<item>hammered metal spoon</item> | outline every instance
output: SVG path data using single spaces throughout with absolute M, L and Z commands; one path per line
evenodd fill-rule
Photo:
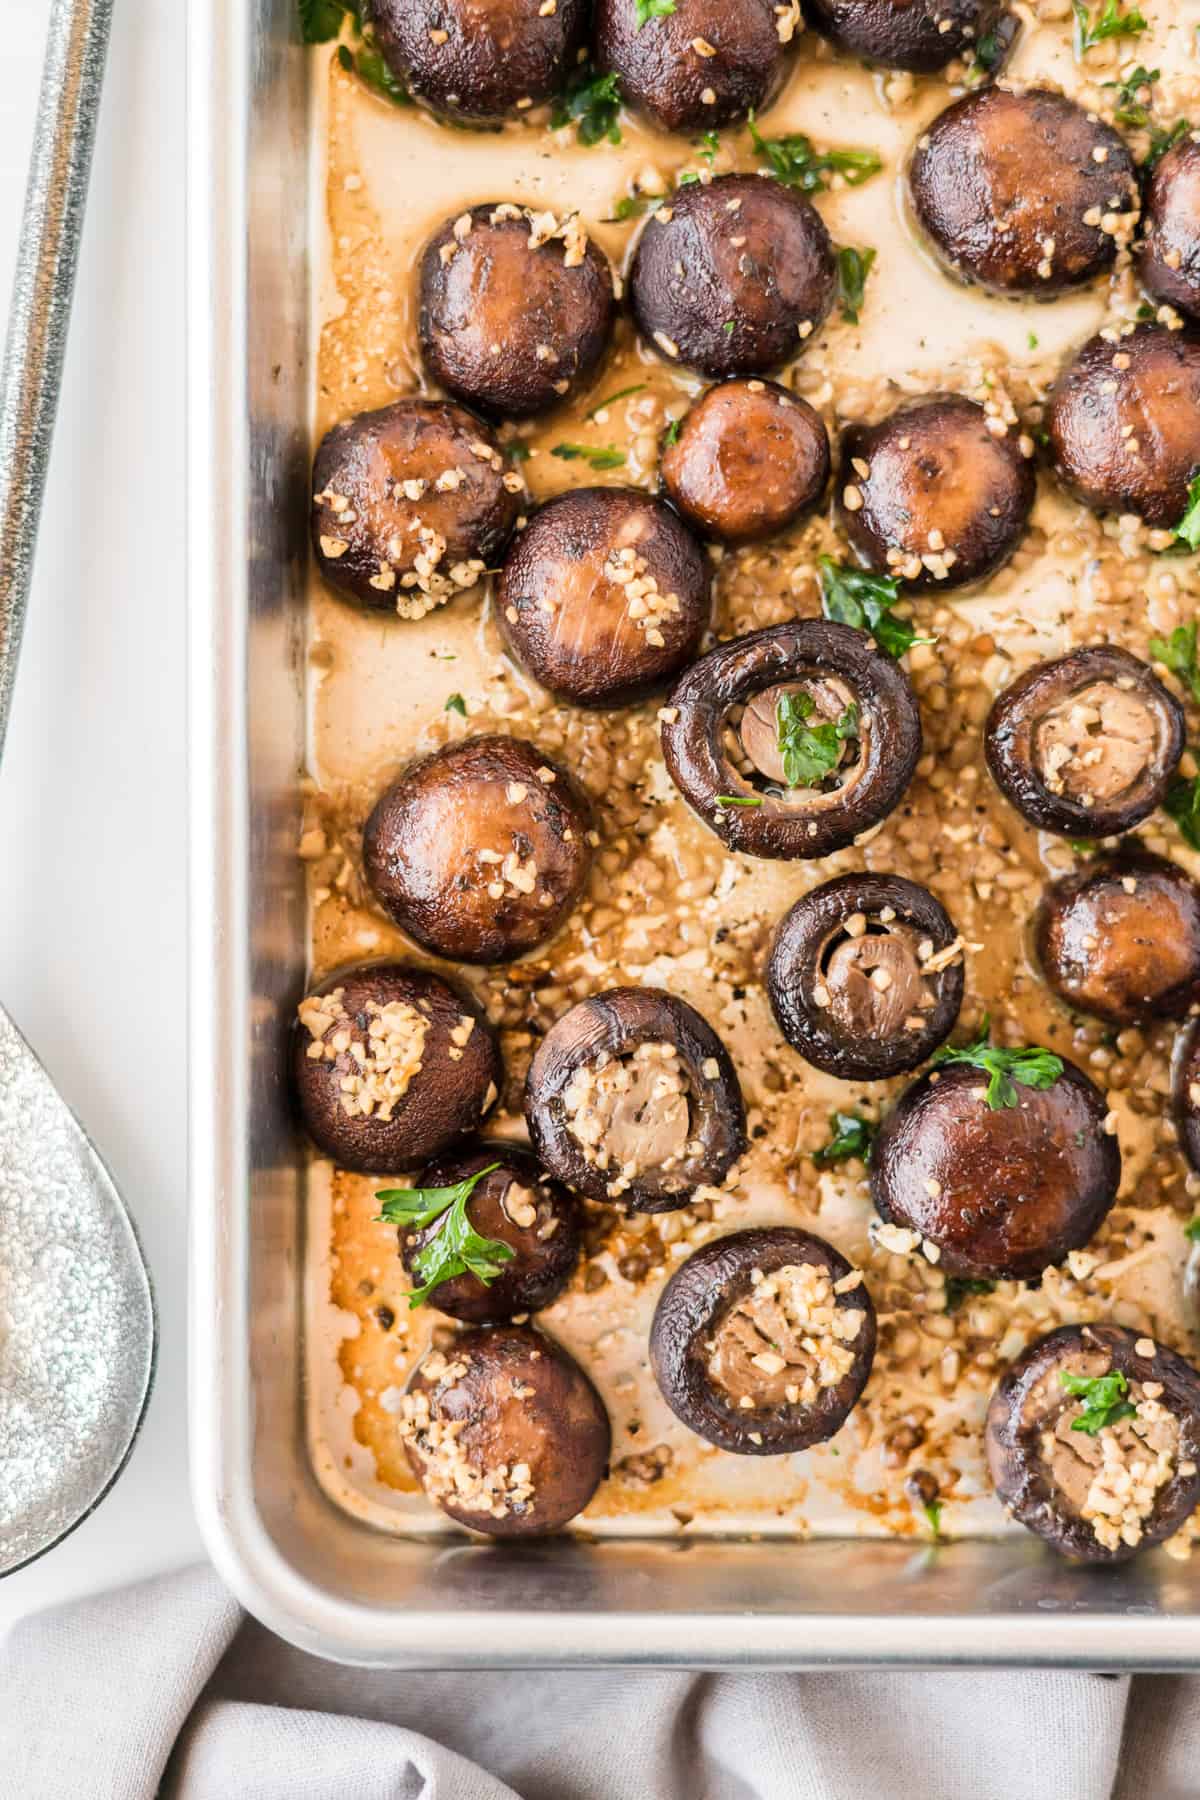
M 42 1554 L 89 1514 L 118 1476 L 136 1437 L 153 1377 L 157 1327 L 149 1278 L 129 1215 L 95 1148 L 8 1015 L 0 1006 L 0 1576 Z M 54 0 L 0 391 L 0 752 L 8 722 L 61 376 L 113 0 Z

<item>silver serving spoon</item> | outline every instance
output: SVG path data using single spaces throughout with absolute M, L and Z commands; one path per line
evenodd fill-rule
M 129 1215 L 96 1150 L 7 1014 L 0 1006 L 0 1576 L 49 1549 L 94 1508 L 120 1472 L 136 1437 L 153 1376 L 157 1326 L 149 1278 Z M 8 722 L 58 397 L 110 26 L 113 0 L 54 0 L 0 392 L 0 752 Z

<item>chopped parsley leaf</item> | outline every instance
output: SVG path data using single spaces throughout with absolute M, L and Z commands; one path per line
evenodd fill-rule
M 699 156 L 711 166 L 720 148 L 719 133 L 715 130 L 710 130 L 701 135 Z
M 413 1260 L 413 1274 L 421 1281 L 409 1298 L 410 1310 L 422 1305 L 438 1285 L 469 1273 L 488 1286 L 516 1254 L 509 1244 L 481 1236 L 472 1229 L 467 1216 L 467 1204 L 476 1185 L 502 1165 L 495 1163 L 446 1188 L 380 1190 L 376 1195 L 383 1205 L 378 1220 L 419 1232 L 444 1215 L 445 1221 L 440 1230 L 418 1251 Z
M 957 1312 L 967 1298 L 992 1293 L 995 1289 L 995 1284 L 992 1280 L 958 1277 L 947 1277 L 944 1289 L 947 1313 Z
M 1126 79 L 1120 82 L 1105 82 L 1104 87 L 1117 89 L 1114 117 L 1117 123 L 1134 129 L 1149 126 L 1153 101 L 1153 86 L 1159 81 L 1161 73 L 1158 69 L 1152 71 L 1139 64 Z M 1142 99 L 1143 90 L 1147 99 Z
M 465 718 L 468 713 L 463 695 L 457 692 L 450 695 L 445 702 L 444 710 L 454 712 Z
M 1197 623 L 1194 619 L 1189 625 L 1176 627 L 1167 640 L 1157 637 L 1151 638 L 1148 646 L 1151 656 L 1164 665 L 1189 691 L 1193 700 L 1200 704 L 1200 672 L 1197 667 Z
M 1027 341 L 1029 350 L 1036 350 L 1039 346 L 1039 339 L 1036 333 L 1032 332 L 1028 332 Z
M 1110 39 L 1139 35 L 1148 29 L 1147 21 L 1135 5 L 1127 11 L 1121 10 L 1121 0 L 1105 0 L 1094 15 L 1090 14 L 1085 0 L 1072 0 L 1075 19 L 1075 52 L 1078 60 L 1093 46 Z
M 636 28 L 640 32 L 643 27 L 652 20 L 673 15 L 676 11 L 675 0 L 636 0 Z
M 1128 1391 L 1128 1382 L 1122 1371 L 1116 1370 L 1100 1377 L 1084 1377 L 1063 1369 L 1060 1373 L 1060 1383 L 1067 1393 L 1083 1400 L 1083 1411 L 1072 1423 L 1071 1429 L 1094 1437 L 1104 1428 L 1136 1414 L 1136 1407 L 1124 1398 Z
M 839 304 L 843 318 L 852 325 L 858 323 L 860 311 L 863 304 L 866 281 L 878 254 L 873 248 L 859 249 L 847 246 L 839 249 L 837 253 Z
M 1175 528 L 1175 536 L 1193 551 L 1200 550 L 1200 474 L 1190 484 L 1188 495 L 1188 505 L 1183 516 Z
M 1192 128 L 1190 121 L 1181 117 L 1169 130 L 1156 127 L 1151 131 L 1151 139 L 1147 154 L 1141 166 L 1145 171 L 1153 171 L 1168 151 L 1189 134 Z
M 932 1535 L 935 1540 L 940 1538 L 940 1523 L 944 1504 L 936 1499 L 922 1504 L 922 1510 L 930 1526 Z
M 682 418 L 672 419 L 666 431 L 664 441 L 667 446 L 672 446 L 678 442 L 682 425 Z
M 592 147 L 606 139 L 615 146 L 622 142 L 619 117 L 622 99 L 617 75 L 613 72 L 598 75 L 589 64 L 584 64 L 572 78 L 564 92 L 555 102 L 550 119 L 551 129 L 559 129 L 575 122 L 577 140 L 586 147 Z
M 520 462 L 527 461 L 532 451 L 529 445 L 519 442 L 514 442 L 505 446 L 506 453 L 513 461 Z
M 761 806 L 765 803 L 763 797 L 758 795 L 716 795 L 716 805 L 723 808 L 736 807 L 756 808 Z
M 1184 1229 L 1185 1235 L 1191 1242 L 1195 1243 L 1200 1242 L 1200 1215 L 1191 1219 Z
M 823 610 L 828 619 L 870 632 L 883 652 L 897 660 L 917 643 L 930 643 L 932 639 L 919 637 L 910 621 L 895 617 L 890 610 L 901 596 L 898 579 L 876 575 L 840 564 L 826 554 L 818 558 Z
M 722 328 L 726 335 L 732 335 L 735 329 L 735 321 L 731 319 L 724 322 Z
M 410 96 L 405 86 L 394 74 L 370 37 L 364 31 L 363 40 L 357 52 L 344 45 L 338 46 L 338 60 L 344 71 L 355 75 L 368 87 L 395 105 L 406 106 L 410 104 Z
M 783 138 L 767 140 L 762 137 L 752 114 L 747 123 L 754 147 L 775 178 L 806 193 L 823 192 L 828 186 L 828 176 L 839 172 L 849 186 L 858 186 L 880 171 L 883 165 L 879 154 L 872 149 L 837 149 L 818 152 L 810 139 L 805 134 L 793 134 Z
M 1068 839 L 1067 842 L 1070 848 L 1077 854 L 1084 857 L 1090 857 L 1098 854 L 1098 846 L 1094 841 L 1081 839 Z
M 550 454 L 565 461 L 585 460 L 593 470 L 602 471 L 624 466 L 626 459 L 624 452 L 609 446 L 592 446 L 564 442 L 553 447 Z
M 777 743 L 783 764 L 785 784 L 790 788 L 818 786 L 838 765 L 845 742 L 858 736 L 858 714 L 856 705 L 849 705 L 835 721 L 826 721 L 811 727 L 806 723 L 816 710 L 814 699 L 805 692 L 784 694 L 778 701 L 776 709 Z
M 1200 778 L 1178 777 L 1170 784 L 1163 805 L 1167 815 L 1174 819 L 1186 843 L 1195 850 L 1200 850 Z
M 990 1041 L 990 1018 L 985 1016 L 976 1042 L 964 1047 L 943 1046 L 931 1060 L 931 1067 L 972 1065 L 990 1076 L 985 1101 L 991 1110 L 1009 1109 L 1018 1106 L 1017 1084 L 1041 1091 L 1052 1087 L 1063 1074 L 1064 1064 L 1057 1055 L 1041 1047 L 1028 1047 L 1012 1050 L 992 1045 Z
M 824 1167 L 853 1158 L 867 1159 L 876 1126 L 857 1113 L 834 1112 L 829 1119 L 830 1140 L 814 1154 L 813 1160 L 819 1166 Z
M 608 396 L 602 400 L 585 415 L 588 420 L 596 419 L 597 414 L 606 408 L 620 401 L 645 390 L 647 383 L 637 383 Z
M 332 41 L 339 36 L 344 18 L 348 16 L 355 28 L 359 28 L 360 22 L 357 6 L 338 0 L 298 0 L 298 8 L 303 41 L 308 44 L 320 44 Z

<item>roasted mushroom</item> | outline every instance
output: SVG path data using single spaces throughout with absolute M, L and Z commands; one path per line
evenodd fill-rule
M 1061 658 L 1034 666 L 998 696 L 985 727 L 985 750 L 990 773 L 1008 800 L 1034 826 L 1066 836 L 1101 838 L 1131 830 L 1160 805 L 1186 744 L 1183 708 L 1141 660 L 1114 645 L 1078 649 Z
M 745 1109 L 736 1072 L 722 1041 L 699 1014 L 676 997 L 650 988 L 618 988 L 587 998 L 558 1019 L 538 1048 L 528 1073 L 525 1112 L 535 1152 L 552 1175 L 589 1199 L 620 1199 L 632 1212 L 665 1212 L 685 1206 L 697 1186 L 718 1186 L 746 1148 Z
M 482 123 L 495 121 L 546 101 L 560 90 L 586 42 L 588 11 L 586 0 L 556 0 L 552 7 L 539 0 L 490 0 L 482 6 L 475 0 L 368 0 L 367 14 L 379 46 L 391 70 L 419 102 L 455 120 Z
M 731 849 L 765 858 L 821 858 L 847 845 L 894 810 L 912 778 L 922 745 L 919 709 L 908 678 L 895 662 L 875 649 L 865 631 L 811 618 L 769 628 L 722 645 L 693 665 L 677 684 L 663 713 L 662 743 L 668 773 L 689 805 Z
M 561 1347 L 528 1326 L 505 1325 L 464 1331 L 446 1351 L 430 1350 L 419 1365 L 400 1404 L 399 1431 L 408 1458 L 428 1497 L 458 1523 L 492 1537 L 531 1537 L 559 1531 L 589 1503 L 606 1472 L 612 1432 L 604 1404 L 584 1370 Z
M 695 656 L 711 616 L 709 571 L 700 545 L 668 505 L 634 488 L 596 487 L 565 492 L 544 505 L 513 543 L 498 584 L 496 607 L 501 632 L 515 659 L 550 692 L 584 707 L 611 708 L 632 704 L 662 688 Z
M 1003 0 L 804 0 L 804 11 L 812 27 L 843 52 L 879 66 L 919 74 L 934 74 L 962 56 L 993 75 L 1002 67 L 1020 27 Z
M 1173 1068 L 1173 1098 L 1175 1119 L 1182 1147 L 1192 1168 L 1200 1173 L 1200 1018 L 1191 1022 L 1176 1040 Z
M 1195 319 L 1200 319 L 1200 142 L 1191 132 L 1163 156 L 1154 169 L 1146 189 L 1143 218 L 1144 240 L 1137 254 L 1137 271 L 1144 287 L 1156 299 Z
M 486 1140 L 449 1153 L 424 1169 L 415 1190 L 401 1190 L 401 1204 L 385 1205 L 385 1215 L 398 1223 L 401 1258 L 415 1286 L 437 1310 L 471 1324 L 505 1321 L 520 1313 L 533 1313 L 554 1303 L 569 1281 L 580 1255 L 582 1212 L 574 1195 L 547 1175 L 527 1149 L 501 1140 Z M 463 1228 L 487 1242 L 489 1252 L 466 1259 L 457 1253 Z M 487 1280 L 477 1271 L 490 1263 L 495 1273 Z M 498 1244 L 512 1254 L 508 1260 L 494 1250 Z
M 794 8 L 771 0 L 676 0 L 674 5 L 647 18 L 644 0 L 597 0 L 595 34 L 597 64 L 619 76 L 622 96 L 666 132 L 692 132 L 721 128 L 764 109 L 780 90 L 787 70 L 796 21 Z
M 951 396 L 905 405 L 875 426 L 850 425 L 843 434 L 837 491 L 841 523 L 860 560 L 876 573 L 901 578 L 911 589 L 956 589 L 982 581 L 1009 561 L 1023 537 L 1037 493 L 1031 444 L 968 398 Z
M 1061 376 L 1051 395 L 1046 422 L 1057 473 L 1078 498 L 1098 513 L 1135 514 L 1151 527 L 1174 531 L 1188 511 L 1189 489 L 1200 467 L 1200 333 L 1145 325 L 1124 328 L 1115 342 L 1107 333 L 1092 337 Z
M 879 1080 L 916 1068 L 951 1034 L 961 1006 L 964 982 L 963 943 L 946 911 L 928 890 L 898 876 L 857 873 L 833 879 L 803 896 L 786 914 L 775 934 L 767 966 L 767 991 L 783 1036 L 809 1063 L 840 1079 Z
M 1130 227 L 1138 206 L 1138 188 L 1133 158 L 1120 134 L 1062 94 L 1036 88 L 1020 93 L 992 86 L 955 101 L 926 128 L 916 145 L 909 171 L 909 189 L 916 218 L 938 256 L 957 276 L 1001 292 L 1050 297 L 1089 281 L 1111 267 L 1116 257 L 1120 232 Z
M 1088 1242 L 1115 1201 L 1122 1163 L 1116 1139 L 1107 1129 L 1108 1109 L 1104 1095 L 1076 1065 L 1041 1052 L 989 1049 L 975 1061 L 934 1068 L 907 1089 L 880 1129 L 871 1152 L 870 1183 L 875 1206 L 887 1224 L 915 1234 L 940 1252 L 940 1267 L 949 1275 L 986 1279 L 1032 1279 Z
M 724 175 L 710 182 L 683 186 L 648 219 L 637 248 L 630 277 L 631 301 L 641 333 L 666 357 L 718 377 L 761 374 L 798 355 L 827 316 L 836 292 L 836 265 L 829 233 L 815 208 L 803 195 L 775 180 L 752 175 Z
M 1087 1563 L 1117 1563 L 1172 1536 L 1200 1503 L 1200 1376 L 1188 1362 L 1156 1341 L 1116 1324 L 1065 1325 L 1037 1341 L 1004 1373 L 986 1415 L 986 1443 L 989 1465 L 998 1495 L 1013 1517 L 1063 1555 Z
M 317 1148 L 345 1169 L 370 1174 L 418 1167 L 476 1128 L 496 1101 L 502 1070 L 496 1037 L 470 995 L 428 971 L 395 963 L 362 965 L 336 974 L 302 1001 L 293 1035 L 292 1076 L 303 1120 Z
M 780 531 L 818 504 L 829 480 L 830 444 L 824 421 L 808 402 L 775 383 L 753 378 L 725 381 L 708 389 L 693 405 L 663 452 L 661 471 L 666 492 L 687 521 L 703 534 L 735 545 L 766 537 Z
M 573 908 L 587 879 L 591 860 L 592 820 L 590 804 L 572 776 L 525 740 L 489 735 L 449 745 L 404 770 L 380 798 L 366 823 L 363 841 L 365 875 L 392 919 L 417 942 L 438 956 L 465 962 L 500 963 L 524 955 L 553 936 Z
M 678 1268 L 665 1287 L 655 1313 L 650 1336 L 651 1365 L 660 1390 L 675 1415 L 694 1432 L 723 1450 L 746 1455 L 782 1455 L 803 1450 L 834 1437 L 859 1399 L 870 1373 L 876 1342 L 875 1312 L 861 1274 L 823 1239 L 796 1228 L 744 1230 L 706 1244 Z
M 311 537 L 319 569 L 334 588 L 365 605 L 417 619 L 458 592 L 474 586 L 508 543 L 520 508 L 524 485 L 488 428 L 460 405 L 408 396 L 381 409 L 361 414 L 334 427 L 323 439 L 314 462 Z
M 421 258 L 419 334 L 422 354 L 429 374 L 451 393 L 486 412 L 517 417 L 538 414 L 559 405 L 588 380 L 606 350 L 615 317 L 614 276 L 605 255 L 589 237 L 577 215 L 557 216 L 509 203 L 481 204 L 445 222 L 431 240 Z
M 1069 1007 L 1122 1027 L 1160 1018 L 1182 1018 L 1200 1003 L 1200 888 L 1178 866 L 1155 855 L 1131 854 L 1088 864 L 1047 888 L 1035 918 L 1035 950 L 1048 985 Z

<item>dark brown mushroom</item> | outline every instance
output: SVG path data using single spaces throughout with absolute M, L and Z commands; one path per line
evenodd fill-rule
M 1020 93 L 992 86 L 955 101 L 927 127 L 918 141 L 909 169 L 909 189 L 916 218 L 938 256 L 957 276 L 1001 292 L 1031 294 L 1046 298 L 1088 282 L 1111 267 L 1116 258 L 1119 230 L 1137 213 L 1138 187 L 1133 159 L 1121 135 L 1064 95 L 1039 88 Z
M 552 1304 L 564 1290 L 579 1260 L 582 1234 L 581 1208 L 573 1194 L 550 1178 L 526 1149 L 502 1140 L 483 1140 L 444 1156 L 422 1170 L 417 1186 L 424 1190 L 448 1189 L 471 1183 L 465 1206 L 467 1223 L 478 1236 L 504 1244 L 514 1253 L 489 1283 L 467 1269 L 437 1282 L 428 1295 L 428 1305 L 469 1324 L 507 1321 L 517 1314 L 536 1312 Z M 422 1266 L 426 1254 L 448 1226 L 449 1208 L 417 1231 L 400 1226 L 399 1239 L 403 1265 L 417 1287 L 429 1279 Z
M 795 9 L 772 0 L 676 0 L 670 9 L 648 18 L 639 0 L 598 0 L 595 29 L 597 65 L 618 74 L 622 96 L 665 132 L 695 132 L 722 128 L 766 107 L 777 94 L 786 75 L 796 23 Z
M 592 1200 L 619 1199 L 633 1212 L 664 1212 L 684 1207 L 697 1187 L 719 1185 L 746 1148 L 745 1110 L 737 1075 L 724 1045 L 703 1017 L 675 996 L 649 988 L 618 988 L 587 998 L 558 1019 L 537 1049 L 527 1077 L 525 1111 L 535 1152 L 552 1175 Z
M 1091 646 L 1033 667 L 998 696 L 985 727 L 985 748 L 989 770 L 1005 797 L 1036 827 L 1068 836 L 1102 838 L 1130 830 L 1160 806 L 1186 744 L 1183 708 L 1142 661 L 1116 646 Z
M 1155 855 L 1129 854 L 1088 864 L 1047 888 L 1034 921 L 1036 953 L 1048 985 L 1070 1008 L 1123 1027 L 1159 1018 L 1182 1018 L 1200 1003 L 1200 888 L 1176 865 Z
M 1173 1061 L 1173 1103 L 1175 1120 L 1183 1150 L 1193 1169 L 1200 1173 L 1200 1019 L 1195 1019 L 1177 1037 Z
M 312 543 L 320 572 L 337 590 L 366 606 L 417 619 L 458 592 L 474 586 L 508 543 L 522 502 L 524 483 L 502 452 L 490 429 L 459 405 L 408 396 L 381 409 L 361 414 L 332 428 L 319 447 L 313 468 Z
M 753 175 L 725 175 L 710 182 L 683 186 L 648 219 L 637 247 L 630 278 L 631 301 L 640 331 L 664 356 L 718 377 L 762 374 L 799 355 L 828 315 L 836 293 L 836 264 L 829 234 L 817 211 L 803 195 L 777 181 Z
M 843 52 L 879 66 L 919 74 L 935 74 L 957 58 L 969 58 L 990 74 L 999 72 L 1019 31 L 1019 22 L 1001 0 L 804 0 L 805 14 L 812 27 Z
M 476 205 L 440 226 L 421 258 L 419 335 L 423 358 L 432 377 L 453 394 L 488 413 L 520 417 L 541 413 L 558 406 L 588 381 L 607 348 L 615 316 L 614 275 L 606 257 L 586 233 L 577 215 L 556 216 L 506 202 Z
M 368 881 L 390 917 L 420 945 L 449 960 L 497 964 L 526 954 L 552 937 L 573 909 L 587 880 L 591 860 L 592 814 L 586 796 L 568 773 L 525 740 L 489 735 L 449 745 L 404 770 L 381 796 L 363 829 L 364 866 Z
M 875 426 L 851 425 L 843 433 L 837 490 L 841 523 L 860 560 L 876 573 L 899 578 L 911 589 L 957 589 L 985 580 L 1010 560 L 1024 536 L 1036 496 L 1033 445 L 970 399 L 950 396 L 905 405 Z
M 483 123 L 501 120 L 547 100 L 559 91 L 585 45 L 588 20 L 587 0 L 557 0 L 551 7 L 537 0 L 447 0 L 368 0 L 367 15 L 380 50 L 392 71 L 418 101 L 453 120 Z
M 472 996 L 429 971 L 394 963 L 361 965 L 333 975 L 300 1003 L 292 1048 L 293 1082 L 304 1123 L 317 1148 L 346 1170 L 367 1173 L 402 1171 L 421 1165 L 478 1127 L 498 1097 L 502 1068 L 497 1039 Z
M 811 618 L 769 628 L 722 645 L 693 665 L 677 684 L 663 713 L 662 743 L 667 770 L 688 804 L 730 848 L 760 857 L 818 859 L 848 845 L 893 810 L 909 785 L 921 752 L 920 714 L 909 679 L 894 661 L 876 650 L 866 632 Z M 801 745 L 819 750 L 800 770 L 787 760 Z
M 827 1242 L 801 1229 L 779 1228 L 741 1231 L 706 1244 L 677 1269 L 662 1292 L 651 1327 L 650 1352 L 654 1376 L 669 1407 L 687 1427 L 722 1450 L 745 1455 L 788 1455 L 833 1438 L 855 1406 L 870 1374 L 876 1343 L 875 1309 L 860 1274 Z
M 1137 254 L 1137 272 L 1145 290 L 1157 300 L 1194 319 L 1200 319 L 1200 142 L 1192 132 L 1164 154 L 1153 170 L 1146 189 L 1143 214 L 1144 240 Z
M 701 547 L 669 505 L 634 488 L 593 486 L 561 494 L 544 505 L 514 541 L 497 586 L 496 613 L 502 635 L 517 661 L 550 692 L 584 707 L 611 708 L 632 704 L 661 689 L 695 656 L 711 616 L 709 571 Z
M 410 1463 L 428 1497 L 456 1522 L 491 1537 L 532 1537 L 557 1532 L 588 1505 L 605 1474 L 611 1448 L 611 1430 L 604 1404 L 586 1373 L 565 1350 L 539 1332 L 523 1326 L 503 1325 L 465 1331 L 444 1351 L 431 1349 L 417 1368 L 402 1401 L 398 1428 Z
M 785 528 L 819 503 L 830 474 L 830 445 L 824 420 L 807 402 L 775 383 L 753 378 L 725 381 L 708 389 L 693 405 L 663 452 L 661 470 L 666 492 L 687 521 L 705 535 L 734 544 L 765 538 Z
M 881 1127 L 873 1145 L 870 1174 L 872 1199 L 884 1221 L 912 1232 L 940 1250 L 940 1267 L 948 1274 L 984 1279 L 1032 1279 L 1088 1242 L 1115 1201 L 1122 1163 L 1116 1137 L 1105 1128 L 1109 1110 L 1104 1095 L 1076 1065 L 1064 1060 L 1062 1074 L 1047 1088 L 1014 1085 L 1015 1105 L 990 1104 L 988 1073 L 976 1067 L 956 1064 L 932 1070 L 908 1088 Z
M 767 966 L 767 991 L 777 1022 L 788 1042 L 811 1064 L 840 1079 L 879 1080 L 916 1068 L 951 1034 L 960 1010 L 964 988 L 963 943 L 946 911 L 928 890 L 894 874 L 856 873 L 833 879 L 806 894 L 790 909 L 776 930 Z
M 1123 328 L 1116 341 L 1101 333 L 1087 343 L 1059 379 L 1051 395 L 1046 422 L 1057 473 L 1076 496 L 1096 512 L 1136 515 L 1151 527 L 1174 531 L 1188 511 L 1190 487 L 1200 469 L 1200 333 L 1144 325 Z
M 988 1462 L 999 1498 L 1013 1516 L 1062 1555 L 1090 1564 L 1116 1564 L 1169 1537 L 1181 1527 L 1200 1501 L 1200 1375 L 1187 1361 L 1154 1340 L 1115 1324 L 1065 1325 L 1037 1341 L 1006 1371 L 992 1398 L 985 1427 Z

